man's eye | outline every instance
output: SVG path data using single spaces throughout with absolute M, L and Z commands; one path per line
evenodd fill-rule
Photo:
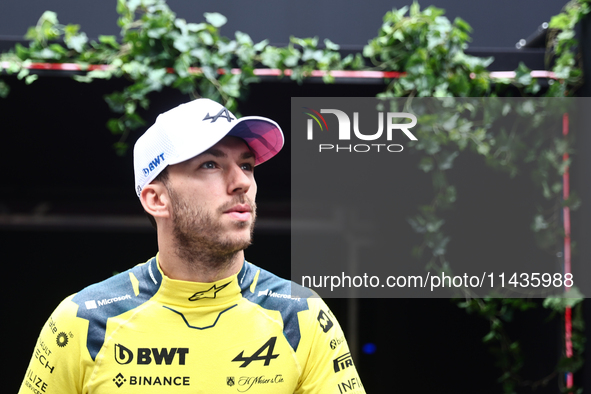
M 241 165 L 241 168 L 246 171 L 252 171 L 254 167 L 252 164 L 248 163 L 245 163 Z
M 201 168 L 210 169 L 214 169 L 216 166 L 215 162 L 211 161 L 210 161 L 203 163 L 201 166 Z

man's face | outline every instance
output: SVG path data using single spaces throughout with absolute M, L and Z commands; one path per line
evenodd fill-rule
M 226 257 L 246 248 L 250 244 L 256 215 L 255 197 L 257 189 L 253 173 L 255 161 L 255 157 L 243 140 L 235 137 L 225 137 L 210 149 L 192 159 L 169 167 L 166 185 L 170 197 L 175 240 L 180 254 L 189 259 L 202 259 L 207 258 L 221 261 Z

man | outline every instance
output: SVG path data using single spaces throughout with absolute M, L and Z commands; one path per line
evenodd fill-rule
M 254 167 L 274 156 L 283 146 L 283 134 L 276 122 L 260 117 L 237 118 L 224 107 L 208 99 L 200 99 L 179 106 L 159 116 L 156 122 L 137 142 L 134 149 L 136 192 L 145 210 L 154 220 L 157 230 L 159 254 L 147 262 L 66 298 L 54 312 L 43 328 L 21 387 L 20 393 L 233 393 L 364 393 L 340 325 L 320 298 L 309 290 L 277 277 L 244 260 L 244 249 L 250 244 L 256 213 Z

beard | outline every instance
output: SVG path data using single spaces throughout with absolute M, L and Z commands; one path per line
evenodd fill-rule
M 219 207 L 213 211 L 208 211 L 203 208 L 190 203 L 179 196 L 170 188 L 169 195 L 171 200 L 173 225 L 173 234 L 177 255 L 185 261 L 196 267 L 199 266 L 210 269 L 218 269 L 231 264 L 235 256 L 251 244 L 256 215 L 256 204 L 245 195 L 236 196 L 233 200 Z M 248 235 L 236 234 L 238 235 L 227 234 L 220 218 L 224 212 L 237 204 L 248 204 L 252 210 L 252 218 L 251 223 L 240 221 L 233 221 L 228 225 L 233 229 L 241 229 L 250 226 Z

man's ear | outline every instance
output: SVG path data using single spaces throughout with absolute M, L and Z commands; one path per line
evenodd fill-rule
M 140 200 L 144 210 L 155 218 L 170 218 L 170 197 L 169 199 L 168 191 L 162 182 L 152 182 L 144 187 L 140 195 Z

